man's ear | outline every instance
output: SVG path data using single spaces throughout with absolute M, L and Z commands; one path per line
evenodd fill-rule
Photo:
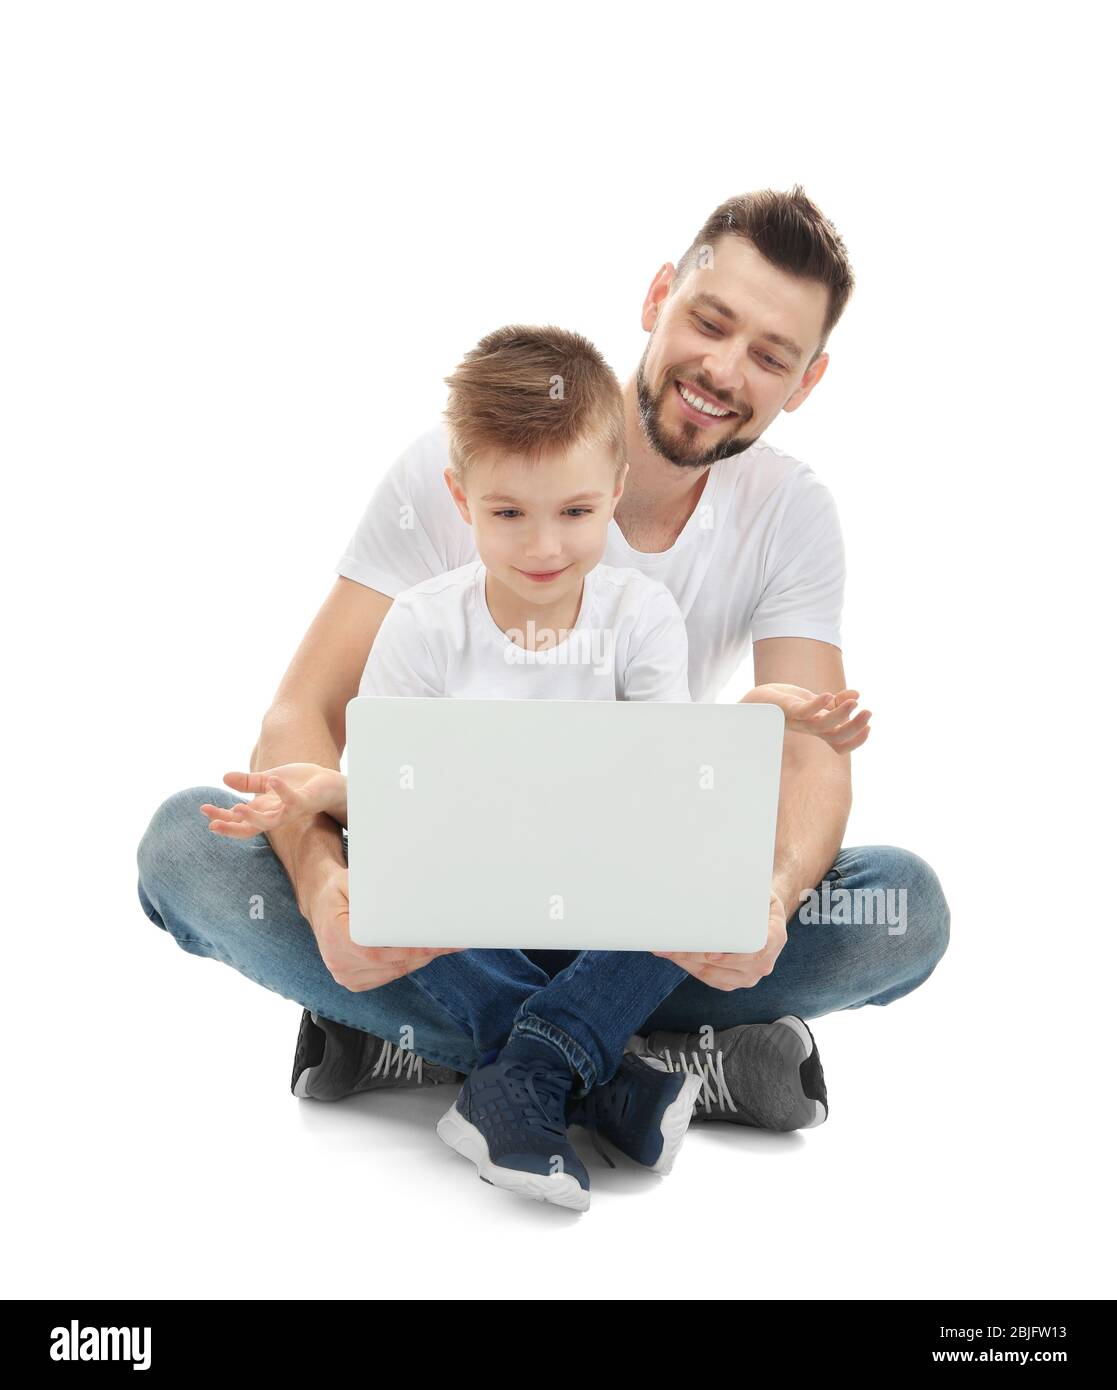
M 669 293 L 675 277 L 675 266 L 669 262 L 662 266 L 651 283 L 642 307 L 641 323 L 646 332 L 651 332 L 654 328 L 663 303 Z
M 828 353 L 822 353 L 816 361 L 805 371 L 799 386 L 784 405 L 783 410 L 787 412 L 792 412 L 802 405 L 825 372 L 829 359 Z
M 473 526 L 466 495 L 459 481 L 452 468 L 448 467 L 444 471 L 444 479 L 461 516 L 467 525 Z
M 623 492 L 629 469 L 629 464 L 626 462 L 616 484 L 611 505 L 611 514 L 615 513 L 616 506 Z

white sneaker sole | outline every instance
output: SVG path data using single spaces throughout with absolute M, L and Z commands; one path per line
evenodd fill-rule
M 583 1212 L 589 1208 L 591 1194 L 581 1186 L 573 1175 L 565 1173 L 546 1175 L 521 1172 L 492 1163 L 484 1135 L 459 1112 L 455 1102 L 437 1123 L 436 1133 L 447 1145 L 474 1163 L 480 1176 L 494 1186 L 537 1201 L 546 1202 Z
M 661 1127 L 663 1138 L 663 1149 L 660 1157 L 650 1170 L 665 1176 L 671 1171 L 690 1124 L 695 1102 L 703 1084 L 701 1077 L 688 1074 L 677 1098 L 668 1108 L 664 1115 Z

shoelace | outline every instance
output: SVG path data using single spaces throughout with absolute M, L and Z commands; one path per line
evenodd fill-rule
M 565 1138 L 565 1108 L 570 1088 L 565 1074 L 543 1061 L 518 1062 L 507 1069 L 506 1078 L 520 1083 L 536 1113 L 526 1113 L 523 1118 L 531 1128 L 554 1137 Z
M 607 1114 L 611 1113 L 618 1117 L 622 1115 L 630 1093 L 630 1088 L 617 1086 L 608 1089 L 595 1087 L 582 1099 L 580 1112 L 576 1112 L 583 1127 L 587 1129 L 594 1149 L 605 1161 L 612 1170 L 617 1167 L 599 1141 L 597 1130 L 603 1112 Z M 617 1096 L 623 1089 L 623 1102 L 618 1104 Z
M 681 1050 L 674 1056 L 666 1049 L 659 1055 L 670 1071 L 682 1071 L 702 1078 L 703 1087 L 695 1102 L 696 1109 L 701 1104 L 708 1112 L 714 1105 L 724 1110 L 726 1106 L 736 1114 L 737 1110 L 724 1077 L 722 1051 L 692 1052 L 689 1057 Z
M 390 1076 L 394 1065 L 396 1078 L 416 1079 L 419 1084 L 422 1084 L 423 1065 L 424 1059 L 412 1050 L 406 1049 L 385 1040 L 371 1074 L 371 1077 Z

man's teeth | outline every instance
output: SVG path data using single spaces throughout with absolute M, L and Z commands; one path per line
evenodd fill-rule
M 712 416 L 719 417 L 727 416 L 734 413 L 725 409 L 713 406 L 702 398 L 689 391 L 679 383 L 680 395 L 694 408 Z

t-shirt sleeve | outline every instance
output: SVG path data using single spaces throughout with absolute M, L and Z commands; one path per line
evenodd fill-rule
M 363 584 L 393 598 L 407 588 L 466 563 L 475 555 L 471 531 L 458 512 L 442 475 L 449 462 L 444 429 L 440 424 L 414 440 L 393 464 L 377 486 L 362 519 L 335 568 L 337 574 Z
M 691 702 L 688 679 L 688 642 L 685 621 L 676 601 L 665 586 L 660 585 L 642 606 L 631 635 L 623 680 L 623 699 L 627 701 L 662 702 Z
M 752 641 L 773 637 L 807 637 L 841 647 L 841 622 L 846 571 L 843 539 L 836 505 L 828 488 L 809 470 L 799 483 L 784 512 L 769 557 L 762 593 L 751 622 Z
M 358 689 L 359 696 L 404 696 L 441 697 L 444 693 L 444 673 L 440 670 L 410 605 L 396 601 L 384 617 L 374 641 Z

